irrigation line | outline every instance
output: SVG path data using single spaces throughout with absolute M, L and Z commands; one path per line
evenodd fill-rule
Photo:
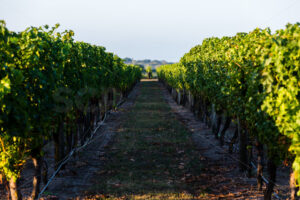
M 249 165 L 232 156 L 226 151 L 222 148 L 218 146 L 217 146 L 211 142 L 209 140 L 208 142 L 209 144 L 216 147 L 218 149 L 225 153 L 225 155 L 226 155 L 233 160 L 238 162 L 243 165 L 247 168 L 250 169 Z M 263 175 L 262 177 L 263 181 L 268 184 L 271 181 L 268 181 Z M 280 198 L 276 192 L 273 192 L 274 196 L 278 199 L 280 199 Z M 204 135 L 199 134 L 199 136 L 203 138 L 205 140 L 206 140 L 208 139 L 203 136 Z M 253 162 L 251 162 L 251 165 L 254 166 L 255 170 L 257 170 L 257 169 Z M 275 186 L 279 186 L 275 183 L 274 184 Z M 173 102 L 178 105 L 176 101 Z
M 93 132 L 90 138 L 87 139 L 83 145 L 75 148 L 70 151 L 68 155 L 64 158 L 62 162 L 60 162 L 60 163 L 55 171 L 50 178 L 47 183 L 43 188 L 39 194 L 38 197 L 39 200 L 40 197 L 45 191 L 49 185 L 55 177 L 60 170 L 62 166 L 68 162 L 74 153 L 75 152 L 77 152 L 83 148 L 88 144 L 87 142 L 92 139 L 93 136 L 96 131 L 93 131 Z M 103 123 L 101 123 L 105 120 L 103 120 L 98 126 L 95 130 L 98 130 L 99 127 L 103 125 Z
M 257 168 L 253 161 L 250 162 L 250 163 L 255 170 L 257 171 Z M 263 181 L 267 184 L 269 184 L 269 182 L 263 175 L 262 177 Z M 274 183 L 275 186 L 280 186 L 276 183 Z M 236 150 L 240 150 L 238 149 L 240 148 L 236 147 L 235 146 Z
M 263 175 L 262 177 L 263 181 L 267 184 L 269 184 L 269 182 Z M 257 169 L 254 163 L 251 161 L 251 164 L 256 171 L 257 171 Z M 277 183 L 276 186 L 278 186 Z
M 249 165 L 241 161 L 233 156 L 232 156 L 226 151 L 222 148 L 218 146 L 217 146 L 211 142 L 209 140 L 208 142 L 209 144 L 216 147 L 218 149 L 225 153 L 226 153 L 227 156 L 233 160 L 238 162 L 243 165 L 247 168 L 250 169 Z M 267 184 L 269 184 L 270 180 L 269 182 L 263 175 L 262 177 L 263 181 Z M 276 192 L 273 192 L 274 196 L 278 199 L 280 199 L 280 198 Z M 256 171 L 257 169 L 253 162 L 251 160 L 251 165 L 253 166 Z M 206 138 L 200 134 L 198 135 L 201 137 L 205 140 L 207 140 L 207 138 Z M 274 185 L 278 186 L 275 182 Z
M 256 172 L 257 170 L 257 168 L 253 161 L 250 162 L 250 163 L 255 170 Z M 263 181 L 267 184 L 269 184 L 269 181 L 267 179 L 267 177 L 266 179 L 263 175 L 262 177 Z M 275 186 L 280 186 L 276 183 L 274 183 Z M 238 147 L 234 147 L 238 150 L 240 149 Z
M 67 156 L 63 159 L 57 168 L 48 181 L 39 194 L 37 199 L 40 199 L 41 196 L 45 191 L 49 185 L 53 180 L 58 173 L 62 167 L 64 165 L 71 159 L 72 155 L 76 152 L 78 152 L 92 142 L 92 140 L 97 131 L 100 127 L 104 125 L 107 117 L 111 112 L 112 110 L 116 110 L 119 106 L 125 102 L 125 100 L 123 99 L 117 104 L 115 108 L 110 110 L 106 112 L 105 113 L 103 120 L 100 122 L 98 122 L 98 126 L 93 130 L 91 136 L 86 140 L 84 144 L 71 150 Z
M 267 184 L 269 184 L 269 180 L 268 182 L 267 178 L 265 178 L 262 174 L 262 180 Z M 252 162 L 250 162 L 253 167 L 257 173 L 257 169 L 255 164 L 251 161 Z M 280 199 L 280 198 L 276 192 L 273 192 L 274 196 L 278 199 Z M 280 186 L 278 184 L 274 183 L 275 186 Z

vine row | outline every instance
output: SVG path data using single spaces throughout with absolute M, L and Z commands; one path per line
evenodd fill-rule
M 112 53 L 106 52 L 104 47 L 93 45 L 83 42 L 74 41 L 73 31 L 58 32 L 58 24 L 51 28 L 47 26 L 41 27 L 31 27 L 21 32 L 16 33 L 7 29 L 4 21 L 0 21 L 0 177 L 9 191 L 7 197 L 14 200 L 23 199 L 18 186 L 21 173 L 27 160 L 32 159 L 35 170 L 33 181 L 32 199 L 36 199 L 39 193 L 42 174 L 44 152 L 43 147 L 54 142 L 56 167 L 60 164 L 61 160 L 73 149 L 81 144 L 89 137 L 97 122 L 102 120 L 105 113 L 116 105 L 116 102 L 126 95 L 141 77 L 141 68 L 137 66 L 124 64 L 122 59 Z M 47 175 L 43 177 L 43 181 L 47 183 Z
M 233 37 L 211 38 L 205 39 L 202 44 L 194 47 L 182 57 L 179 63 L 162 66 L 157 69 L 159 79 L 164 82 L 177 93 L 179 103 L 185 104 L 187 102 L 191 105 L 194 112 L 211 127 L 213 132 L 223 146 L 225 132 L 231 123 L 235 123 L 237 129 L 230 142 L 230 152 L 233 145 L 238 139 L 239 145 L 240 164 L 241 170 L 251 172 L 251 162 L 254 146 L 257 153 L 257 178 L 258 188 L 262 190 L 262 173 L 264 165 L 264 152 L 267 156 L 267 170 L 269 174 L 269 183 L 265 193 L 265 199 L 270 199 L 276 179 L 276 167 L 283 163 L 287 165 L 292 162 L 293 171 L 291 175 L 292 198 L 295 198 L 296 187 L 300 182 L 300 106 L 299 102 L 300 96 L 299 92 L 300 82 L 300 23 L 296 24 L 288 24 L 285 29 L 279 30 L 272 34 L 270 29 L 256 29 L 249 33 L 238 33 Z M 224 128 L 220 131 L 222 120 L 224 121 Z

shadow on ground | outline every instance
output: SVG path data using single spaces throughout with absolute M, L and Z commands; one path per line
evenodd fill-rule
M 163 97 L 160 84 L 156 80 L 142 82 L 139 95 L 133 107 L 123 118 L 118 133 L 112 146 L 107 149 L 106 154 L 101 159 L 105 160 L 104 169 L 98 172 L 93 181 L 93 185 L 85 194 L 86 198 L 95 199 L 191 199 L 205 197 L 207 191 L 197 189 L 195 186 L 195 177 L 200 174 L 204 166 L 201 162 L 201 157 L 197 151 L 193 147 L 190 134 L 183 125 L 183 124 L 176 119 L 169 106 Z

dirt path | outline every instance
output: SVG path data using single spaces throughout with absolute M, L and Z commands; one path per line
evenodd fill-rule
M 202 163 L 205 163 L 206 168 L 202 170 L 202 173 L 197 176 L 199 186 L 208 192 L 209 199 L 263 199 L 263 194 L 261 191 L 257 191 L 256 186 L 256 178 L 249 178 L 244 174 L 240 172 L 238 166 L 239 162 L 237 154 L 228 154 L 228 147 L 221 147 L 219 141 L 215 139 L 214 135 L 208 127 L 198 119 L 194 115 L 190 110 L 176 103 L 168 92 L 166 88 L 162 87 L 164 97 L 177 117 L 188 129 L 191 132 L 193 140 L 202 157 Z M 233 132 L 235 130 L 228 130 Z
M 197 149 L 191 148 L 193 144 L 189 133 L 186 129 L 175 117 L 163 96 L 162 89 L 160 83 L 151 81 L 153 82 L 142 82 L 139 95 L 136 100 L 135 105 L 124 116 L 117 136 L 113 144 L 105 155 L 105 164 L 103 170 L 98 173 L 94 178 L 93 185 L 89 190 L 87 196 L 91 199 L 191 199 L 204 196 L 206 195 L 202 190 L 196 191 L 192 180 L 195 175 L 200 174 L 203 167 Z
M 137 98 L 134 106 L 124 116 L 118 134 L 112 146 L 105 155 L 105 162 L 103 170 L 94 178 L 93 185 L 87 192 L 85 198 L 92 199 L 213 199 L 258 199 L 262 198 L 262 193 L 257 191 L 255 187 L 255 179 L 249 179 L 238 172 L 236 165 L 236 161 L 229 158 L 224 150 L 216 148 L 217 144 L 207 127 L 196 119 L 191 112 L 175 103 L 165 88 L 158 81 L 142 82 L 140 94 Z
M 77 155 L 70 160 L 67 164 L 64 170 L 61 171 L 58 176 L 56 176 L 44 194 L 44 199 L 60 199 L 60 200 L 77 198 L 89 188 L 93 186 L 91 179 L 98 173 L 102 170 L 104 163 L 104 159 L 105 149 L 109 147 L 116 133 L 117 128 L 120 126 L 120 120 L 127 111 L 129 109 L 132 107 L 139 92 L 140 84 L 138 84 L 130 94 L 126 100 L 124 104 L 121 105 L 117 111 L 113 111 L 108 117 L 104 126 L 100 128 L 92 142 Z
M 185 108 L 176 104 L 166 89 L 156 80 L 143 80 L 133 91 L 127 100 L 117 112 L 112 113 L 106 124 L 97 134 L 93 142 L 67 164 L 66 168 L 54 180 L 44 194 L 45 199 L 151 199 L 171 199 L 175 200 L 192 199 L 262 199 L 262 193 L 256 191 L 255 179 L 250 179 L 239 172 L 236 166 L 237 161 L 228 156 L 225 149 L 220 148 L 218 143 L 205 125 L 196 119 L 192 113 Z

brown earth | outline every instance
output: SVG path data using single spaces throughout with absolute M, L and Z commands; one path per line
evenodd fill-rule
M 238 169 L 237 153 L 229 154 L 226 147 L 221 147 L 209 128 L 195 117 L 189 109 L 177 104 L 162 84 L 153 79 L 151 80 L 144 80 L 135 87 L 124 104 L 110 115 L 105 124 L 99 131 L 91 143 L 71 160 L 52 182 L 44 194 L 44 199 L 262 199 L 263 193 L 256 190 L 256 179 L 248 177 Z M 142 176 L 152 170 L 156 174 L 149 173 L 153 178 L 150 189 L 137 188 L 137 185 L 124 189 L 125 182 L 134 177 L 135 167 L 141 163 L 135 161 L 147 156 L 158 156 L 160 160 L 149 161 L 142 160 L 146 165 L 153 164 L 161 167 L 161 163 L 170 162 L 169 168 L 159 171 L 152 169 L 145 169 L 137 176 Z M 164 131 L 177 132 L 185 136 L 187 134 L 190 139 L 186 140 L 182 147 L 175 146 L 176 152 L 164 152 L 167 147 L 172 150 L 174 144 L 171 138 L 157 141 L 161 136 L 157 135 L 152 137 L 151 135 Z M 22 193 L 26 198 L 30 194 L 32 170 L 30 161 L 23 173 L 21 183 Z M 286 198 L 287 192 L 287 176 L 285 171 L 278 176 L 284 179 L 275 189 L 280 196 Z M 130 155 L 128 147 L 136 142 L 137 145 L 147 145 L 149 149 L 153 148 L 153 152 L 140 151 L 136 154 Z M 191 157 L 202 166 L 192 166 L 189 173 L 184 167 L 192 162 Z M 47 156 L 51 167 L 53 165 L 53 156 L 51 147 L 49 147 Z M 150 131 L 144 127 L 150 126 L 152 131 L 142 137 L 146 141 L 138 141 L 140 133 Z M 120 174 L 122 170 L 126 170 L 130 177 L 122 177 Z M 5 198 L 3 190 L 0 185 L 0 200 Z M 114 187 L 107 189 L 102 188 L 113 182 Z M 118 195 L 110 195 L 111 189 L 118 191 Z M 163 122 L 171 124 L 168 131 L 163 129 L 168 129 Z M 163 179 L 171 176 L 173 171 L 172 181 Z M 117 164 L 116 169 L 112 170 L 107 169 Z M 154 122 L 160 125 L 156 127 L 151 127 Z M 119 181 L 112 182 L 117 176 Z M 142 190 L 138 194 L 133 190 Z M 121 169 L 123 164 L 128 168 Z M 141 182 L 141 186 L 149 187 Z M 166 157 L 160 157 L 163 152 Z M 156 115 L 152 120 L 151 115 Z M 147 142 L 141 144 L 137 142 Z M 156 186 L 160 183 L 161 187 Z M 136 122 L 131 120 L 135 118 Z M 119 159 L 120 155 L 124 156 Z

